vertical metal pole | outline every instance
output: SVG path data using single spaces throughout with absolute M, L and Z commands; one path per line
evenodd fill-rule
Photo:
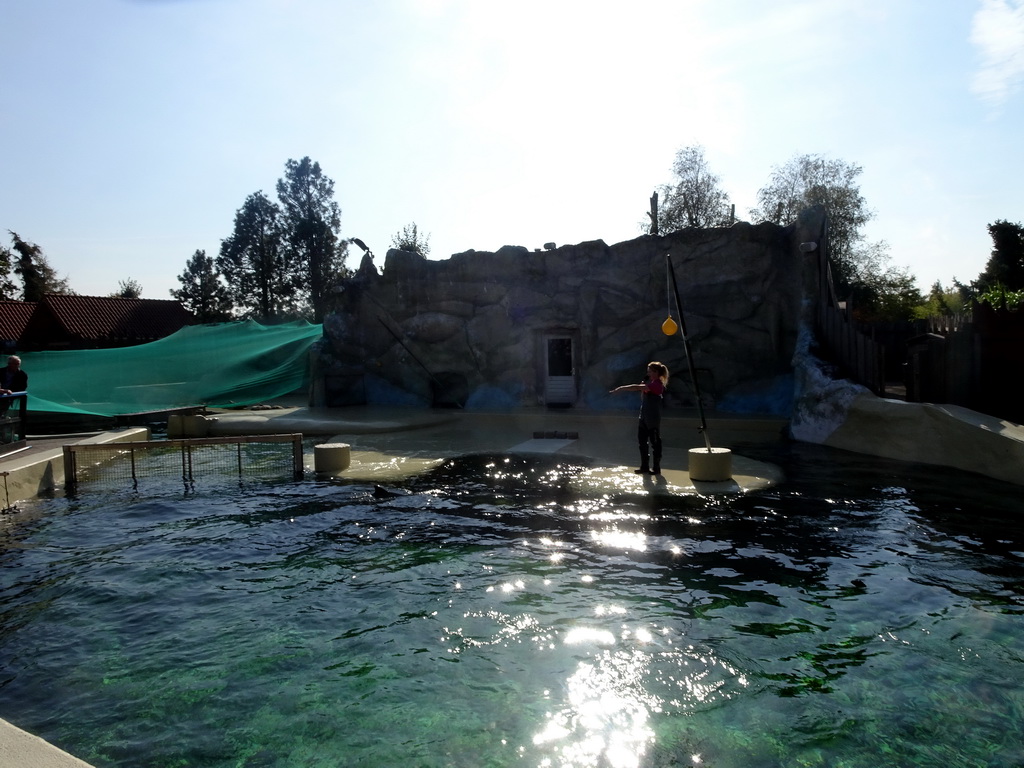
M 77 472 L 75 458 L 75 453 L 69 445 L 64 445 L 63 451 L 65 488 L 74 487 L 77 483 Z
M 293 434 L 292 444 L 293 450 L 293 470 L 295 479 L 302 479 L 303 473 L 302 433 Z
M 676 309 L 679 316 L 679 331 L 683 340 L 686 359 L 696 400 L 700 424 L 700 430 L 704 437 L 707 450 L 711 454 L 712 449 L 705 418 L 702 401 L 695 372 L 685 324 L 685 319 L 682 309 L 675 275 L 670 253 L 666 253 L 666 260 L 675 298 Z
M 18 440 L 25 440 L 26 436 L 27 406 L 27 395 L 23 393 L 19 396 L 18 413 L 17 436 Z

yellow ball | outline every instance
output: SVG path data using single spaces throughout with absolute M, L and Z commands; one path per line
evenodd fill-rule
M 661 327 L 663 333 L 667 336 L 672 336 L 676 334 L 678 330 L 678 325 L 670 315 L 663 323 Z

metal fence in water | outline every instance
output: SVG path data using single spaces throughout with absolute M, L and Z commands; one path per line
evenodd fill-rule
M 143 479 L 176 478 L 190 484 L 204 477 L 222 477 L 235 473 L 240 478 L 290 476 L 298 480 L 303 474 L 302 433 L 289 434 L 199 438 L 70 445 L 63 446 L 66 487 L 75 487 L 83 483 L 136 484 Z

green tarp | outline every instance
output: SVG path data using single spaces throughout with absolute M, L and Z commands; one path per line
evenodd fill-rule
M 24 353 L 21 366 L 29 374 L 28 411 L 85 414 L 108 416 L 170 410 L 192 406 L 229 408 L 257 404 L 295 392 L 308 385 L 309 371 L 308 353 L 311 345 L 322 337 L 322 326 L 302 321 L 267 327 L 252 321 L 186 327 L 169 337 L 148 344 L 112 349 Z

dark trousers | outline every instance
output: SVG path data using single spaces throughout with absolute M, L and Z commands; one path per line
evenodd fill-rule
M 641 469 L 649 468 L 648 458 L 650 445 L 652 463 L 654 472 L 659 472 L 662 455 L 662 441 L 659 427 L 650 427 L 641 419 L 638 425 L 638 439 L 641 462 Z

